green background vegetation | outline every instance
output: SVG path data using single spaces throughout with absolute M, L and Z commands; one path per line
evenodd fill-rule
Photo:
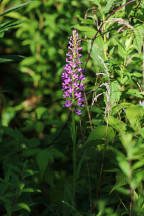
M 125 0 L 43 0 L 29 1 L 23 0 L 0 0 L 0 61 L 1 65 L 0 92 L 0 196 L 0 216 L 39 216 L 72 216 L 144 216 L 144 189 L 143 185 L 144 177 L 144 55 L 144 1 L 130 1 Z M 86 77 L 85 86 L 91 119 L 88 116 L 86 105 L 81 116 L 75 119 L 77 126 L 76 151 L 76 171 L 73 177 L 73 170 L 71 118 L 71 112 L 63 107 L 64 102 L 62 98 L 61 81 L 61 76 L 65 63 L 65 57 L 69 37 L 74 28 L 77 29 L 82 39 L 83 55 L 83 65 Z M 75 200 L 73 200 L 73 181 L 74 177 L 76 181 L 76 189 Z M 86 59 L 90 51 L 90 60 Z M 123 4 L 127 6 L 120 8 Z

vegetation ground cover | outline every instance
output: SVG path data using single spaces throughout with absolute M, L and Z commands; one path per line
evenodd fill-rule
M 143 187 L 144 175 L 144 69 L 144 4 L 143 0 L 58 0 L 0 0 L 0 58 L 1 68 L 0 93 L 0 216 L 26 216 L 31 215 L 56 216 L 144 216 L 144 191 Z M 72 55 L 70 59 L 66 60 L 66 54 L 69 50 L 68 45 L 71 36 L 76 37 L 74 32 L 78 32 L 82 49 L 79 53 L 76 43 L 71 45 Z M 63 99 L 64 90 L 62 86 L 62 82 L 68 82 L 64 87 L 77 91 Z M 80 110 L 73 113 L 77 102 Z M 65 75 L 63 75 L 66 63 L 68 64 Z M 82 55 L 79 62 L 77 52 Z M 79 88 L 81 81 L 85 87 Z M 66 98 L 70 100 L 64 107 Z M 79 96 L 82 90 L 83 97 Z M 82 71 L 84 75 L 79 78 Z M 73 78 L 69 82 L 68 78 Z M 75 66 L 71 67 L 74 62 Z

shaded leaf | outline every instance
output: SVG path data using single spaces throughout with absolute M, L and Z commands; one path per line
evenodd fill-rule
M 16 210 L 24 209 L 29 212 L 31 212 L 31 210 L 29 206 L 25 203 L 18 203 L 17 206 L 18 209 Z
M 94 129 L 90 134 L 88 138 L 87 142 L 89 142 L 97 140 L 103 140 L 107 139 L 108 142 L 110 142 L 114 139 L 115 135 L 114 130 L 110 127 L 109 126 L 107 130 L 107 126 L 103 125 L 101 126 L 99 126 Z M 107 137 L 106 135 L 107 132 Z

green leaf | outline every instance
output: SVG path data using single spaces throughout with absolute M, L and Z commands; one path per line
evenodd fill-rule
M 142 47 L 144 36 L 144 25 L 138 25 L 135 29 L 135 36 L 134 43 L 135 47 L 140 54 L 142 51 Z
M 109 126 L 107 130 L 107 126 L 103 125 L 101 126 L 99 126 L 94 129 L 90 134 L 87 141 L 88 142 L 99 140 L 103 140 L 107 139 L 108 142 L 110 142 L 114 139 L 115 135 L 114 130 L 110 127 Z M 106 134 L 107 132 L 107 136 L 106 138 Z
M 18 203 L 16 207 L 19 208 L 16 210 L 24 209 L 29 212 L 31 212 L 31 210 L 29 206 L 25 203 Z
M 14 108 L 12 107 L 9 107 L 5 108 L 5 109 L 2 113 L 2 125 L 4 126 L 8 126 L 10 122 L 14 117 L 16 113 Z
M 134 146 L 135 148 L 135 143 L 133 139 L 133 135 L 130 133 L 121 133 L 120 139 L 122 143 L 122 144 L 124 147 L 127 154 L 127 156 L 128 160 L 132 160 L 134 155 L 135 150 Z
M 75 25 L 75 28 L 80 31 L 83 32 L 84 32 L 85 35 L 90 38 L 93 38 L 96 33 L 96 30 L 93 28 L 89 26 Z
M 116 0 L 108 0 L 106 5 L 104 9 L 105 14 L 106 13 L 109 12 L 115 1 Z
M 46 150 L 42 150 L 38 153 L 36 158 L 38 166 L 40 170 L 40 174 L 42 178 L 43 176 L 45 171 L 48 165 L 48 163 L 51 159 L 52 161 L 52 155 L 49 154 L 49 149 L 44 149 Z
M 141 121 L 144 115 L 144 109 L 141 107 L 137 105 L 134 105 L 130 106 L 130 107 L 126 109 L 126 115 L 130 123 L 130 124 L 134 130 L 140 129 L 141 128 L 141 124 L 140 119 Z
M 22 155 L 25 157 L 31 157 L 37 154 L 38 154 L 38 153 L 40 150 L 40 148 L 33 148 L 35 149 L 30 149 L 24 150 Z
M 120 99 L 121 93 L 121 87 L 117 81 L 113 81 L 112 83 L 111 81 L 110 88 L 110 100 L 111 106 L 117 105 L 115 104 L 118 103 Z
M 113 39 L 114 43 L 112 43 L 116 46 L 117 44 L 118 49 L 118 53 L 122 58 L 126 58 L 128 54 L 125 46 L 122 40 L 121 42 L 117 36 L 114 36 Z
M 133 96 L 135 97 L 142 98 L 143 98 L 142 92 L 138 91 L 140 90 L 134 89 L 130 89 L 125 93 Z
M 119 172 L 116 176 L 116 182 L 111 191 L 111 193 L 115 190 L 121 187 L 122 186 L 126 185 L 127 183 L 128 185 L 128 180 L 126 176 L 121 172 Z
M 38 107 L 36 110 L 36 115 L 39 121 L 39 119 L 41 119 L 44 114 L 47 113 L 47 108 L 45 107 Z
M 25 57 L 20 55 L 0 55 L 0 63 L 13 62 L 18 62 L 22 61 Z
M 3 16 L 9 13 L 18 9 L 26 6 L 33 1 L 30 0 L 26 2 L 21 4 L 18 4 L 6 10 L 2 13 L 1 12 L 0 16 Z
M 103 70 L 105 71 L 104 63 L 103 62 L 105 61 L 104 50 L 104 42 L 102 37 L 100 36 L 98 37 L 97 37 L 94 43 L 91 55 L 94 65 L 97 71 L 98 71 L 99 68 L 99 71 Z M 88 44 L 88 52 L 90 52 L 91 45 L 91 41 L 89 41 Z
M 4 36 L 4 32 L 0 32 L 0 38 L 3 38 Z
M 0 25 L 0 33 L 3 33 L 17 26 L 18 25 L 23 23 L 23 21 L 9 21 L 11 22 L 7 22 Z
M 119 110 L 127 108 L 130 106 L 131 106 L 131 104 L 126 102 L 122 103 L 121 103 L 113 107 L 113 111 L 117 113 Z
M 142 73 L 136 72 L 135 72 L 131 75 L 139 78 L 143 77 L 142 76 Z
M 117 150 L 115 150 L 116 156 L 116 158 L 118 162 L 119 166 L 125 175 L 129 178 L 130 178 L 131 174 L 130 166 L 127 160 L 127 157 L 121 152 Z
M 44 127 L 44 123 L 39 121 L 37 122 L 36 122 L 35 126 L 35 130 L 39 133 L 41 133 L 43 131 Z
M 40 170 L 40 174 L 41 178 L 42 178 L 47 168 L 48 164 L 48 163 L 52 163 L 56 157 L 57 158 L 65 159 L 65 156 L 61 152 L 54 148 L 48 148 L 40 151 L 39 152 L 36 157 L 36 159 L 38 166 Z
M 42 192 L 38 189 L 28 188 L 24 188 L 22 191 L 22 192 L 29 193 L 38 192 Z
M 122 132 L 126 131 L 126 124 L 122 121 L 119 119 L 112 116 L 109 117 L 109 123 L 108 121 L 109 125 L 110 125 L 120 133 L 124 133 Z

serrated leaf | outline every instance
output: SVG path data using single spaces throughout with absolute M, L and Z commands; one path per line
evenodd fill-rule
M 105 14 L 106 13 L 109 12 L 115 1 L 116 0 L 108 0 L 106 5 L 104 9 Z
M 135 30 L 135 37 L 134 41 L 135 47 L 138 51 L 140 54 L 142 50 L 142 46 L 144 37 L 144 25 L 140 25 L 136 27 Z
M 127 156 L 128 160 L 134 159 L 133 158 L 134 152 L 135 148 L 134 150 L 135 143 L 133 139 L 133 137 L 131 133 L 121 133 L 120 139 L 122 143 L 122 144 L 124 147 L 127 154 Z
M 121 94 L 121 87 L 117 81 L 113 81 L 115 82 L 111 82 L 110 87 L 110 100 L 111 106 L 113 106 L 117 103 L 119 102 Z
M 128 185 L 128 179 L 123 173 L 119 172 L 116 176 L 116 182 L 111 191 L 111 193 L 115 190 L 122 186 L 126 185 L 127 183 Z

